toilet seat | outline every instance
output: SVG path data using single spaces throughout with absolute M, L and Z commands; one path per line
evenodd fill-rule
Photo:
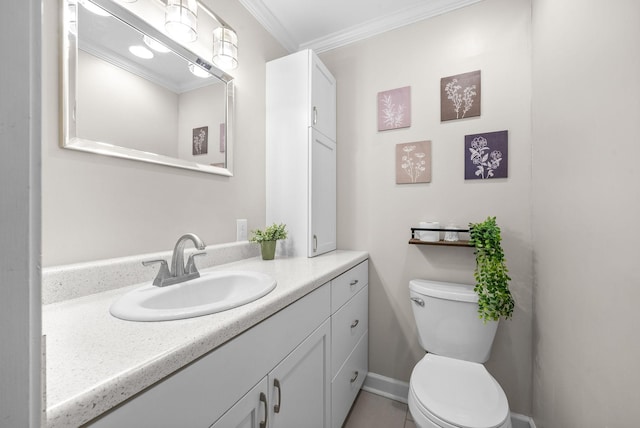
M 436 426 L 442 427 L 469 428 L 496 428 L 508 426 L 510 416 L 507 398 L 500 386 L 488 372 L 482 364 L 449 358 L 428 353 L 414 368 L 410 381 L 410 402 L 414 407 L 412 411 L 417 410 Z

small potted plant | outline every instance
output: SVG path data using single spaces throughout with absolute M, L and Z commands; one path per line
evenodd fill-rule
M 500 229 L 497 225 L 495 217 L 488 217 L 485 221 L 480 223 L 470 224 L 470 243 L 475 247 L 476 265 L 474 276 L 476 283 L 474 290 L 479 296 L 478 302 L 479 306 L 478 312 L 480 317 L 484 322 L 491 321 L 498 321 L 502 316 L 506 319 L 511 318 L 514 307 L 514 301 L 507 284 L 512 279 L 508 276 L 503 249 L 500 244 L 501 240 Z
M 263 230 L 252 230 L 253 235 L 249 242 L 255 242 L 261 245 L 262 260 L 274 260 L 276 245 L 277 240 L 287 239 L 286 224 L 274 224 L 267 227 Z

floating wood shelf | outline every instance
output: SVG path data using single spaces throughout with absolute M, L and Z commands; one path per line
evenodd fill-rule
M 473 247 L 469 240 L 447 241 L 442 240 L 436 241 L 423 241 L 416 238 L 416 231 L 427 231 L 448 232 L 469 233 L 469 229 L 457 229 L 435 228 L 411 228 L 411 238 L 408 243 L 416 245 L 432 245 L 439 246 L 462 247 Z
M 418 245 L 430 245 L 441 246 L 464 247 L 471 247 L 471 243 L 467 240 L 451 241 L 446 241 L 442 240 L 438 241 L 422 241 L 418 239 L 410 239 L 408 243 Z

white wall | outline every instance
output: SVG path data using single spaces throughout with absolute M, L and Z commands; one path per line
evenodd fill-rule
M 623 428 L 638 426 L 640 419 L 640 371 L 637 366 L 640 359 L 640 310 L 640 273 L 638 269 L 640 233 L 637 223 L 640 218 L 640 146 L 639 142 L 640 128 L 640 3 L 636 0 L 605 1 L 551 0 L 533 0 L 533 178 L 533 226 L 536 280 L 535 301 L 535 351 L 533 393 L 533 414 L 538 428 L 608 427 Z
M 472 6 L 322 54 L 321 58 L 336 77 L 338 84 L 338 247 L 370 251 L 370 371 L 408 382 L 412 368 L 424 353 L 418 343 L 408 293 L 408 281 L 414 277 L 473 283 L 472 273 L 475 263 L 472 249 L 409 246 L 410 227 L 423 220 L 453 221 L 461 225 L 484 220 L 489 215 L 496 216 L 503 232 L 503 241 L 517 306 L 512 320 L 501 323 L 488 368 L 505 389 L 513 411 L 530 414 L 531 393 L 532 248 L 530 227 L 531 145 L 531 5 L 530 0 L 486 0 Z M 509 178 L 484 182 L 464 180 L 464 136 L 469 133 L 509 130 Z M 440 123 L 440 78 L 479 69 L 482 73 L 482 115 L 478 118 Z M 395 144 L 431 139 L 433 156 L 431 184 L 395 185 Z M 409 129 L 377 132 L 376 96 L 378 92 L 411 85 L 412 125 Z
M 78 55 L 77 92 L 77 136 L 81 138 L 120 145 L 131 148 L 175 157 L 179 154 L 176 142 L 178 137 L 178 94 L 81 50 Z
M 218 83 L 183 93 L 179 95 L 178 149 L 180 158 L 204 164 L 225 163 L 225 152 L 220 152 L 220 124 L 224 124 L 225 118 L 226 85 Z M 193 128 L 199 128 L 208 126 L 208 147 L 207 154 L 201 155 L 193 155 Z
M 230 178 L 61 149 L 59 145 L 59 82 L 58 1 L 43 1 L 43 136 L 42 159 L 43 193 L 42 201 L 43 215 L 43 266 L 49 266 L 172 249 L 179 236 L 186 232 L 195 232 L 208 244 L 235 241 L 235 218 L 247 218 L 251 229 L 264 226 L 265 204 L 264 174 L 265 62 L 285 54 L 284 50 L 236 0 L 205 0 L 206 4 L 228 22 L 238 33 L 240 41 L 240 67 L 232 72 L 236 79 L 236 112 L 234 177 Z

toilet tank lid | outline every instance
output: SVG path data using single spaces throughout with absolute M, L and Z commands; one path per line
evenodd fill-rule
M 468 302 L 477 302 L 478 298 L 473 285 L 419 279 L 410 280 L 409 286 L 410 290 L 418 294 L 449 300 Z

